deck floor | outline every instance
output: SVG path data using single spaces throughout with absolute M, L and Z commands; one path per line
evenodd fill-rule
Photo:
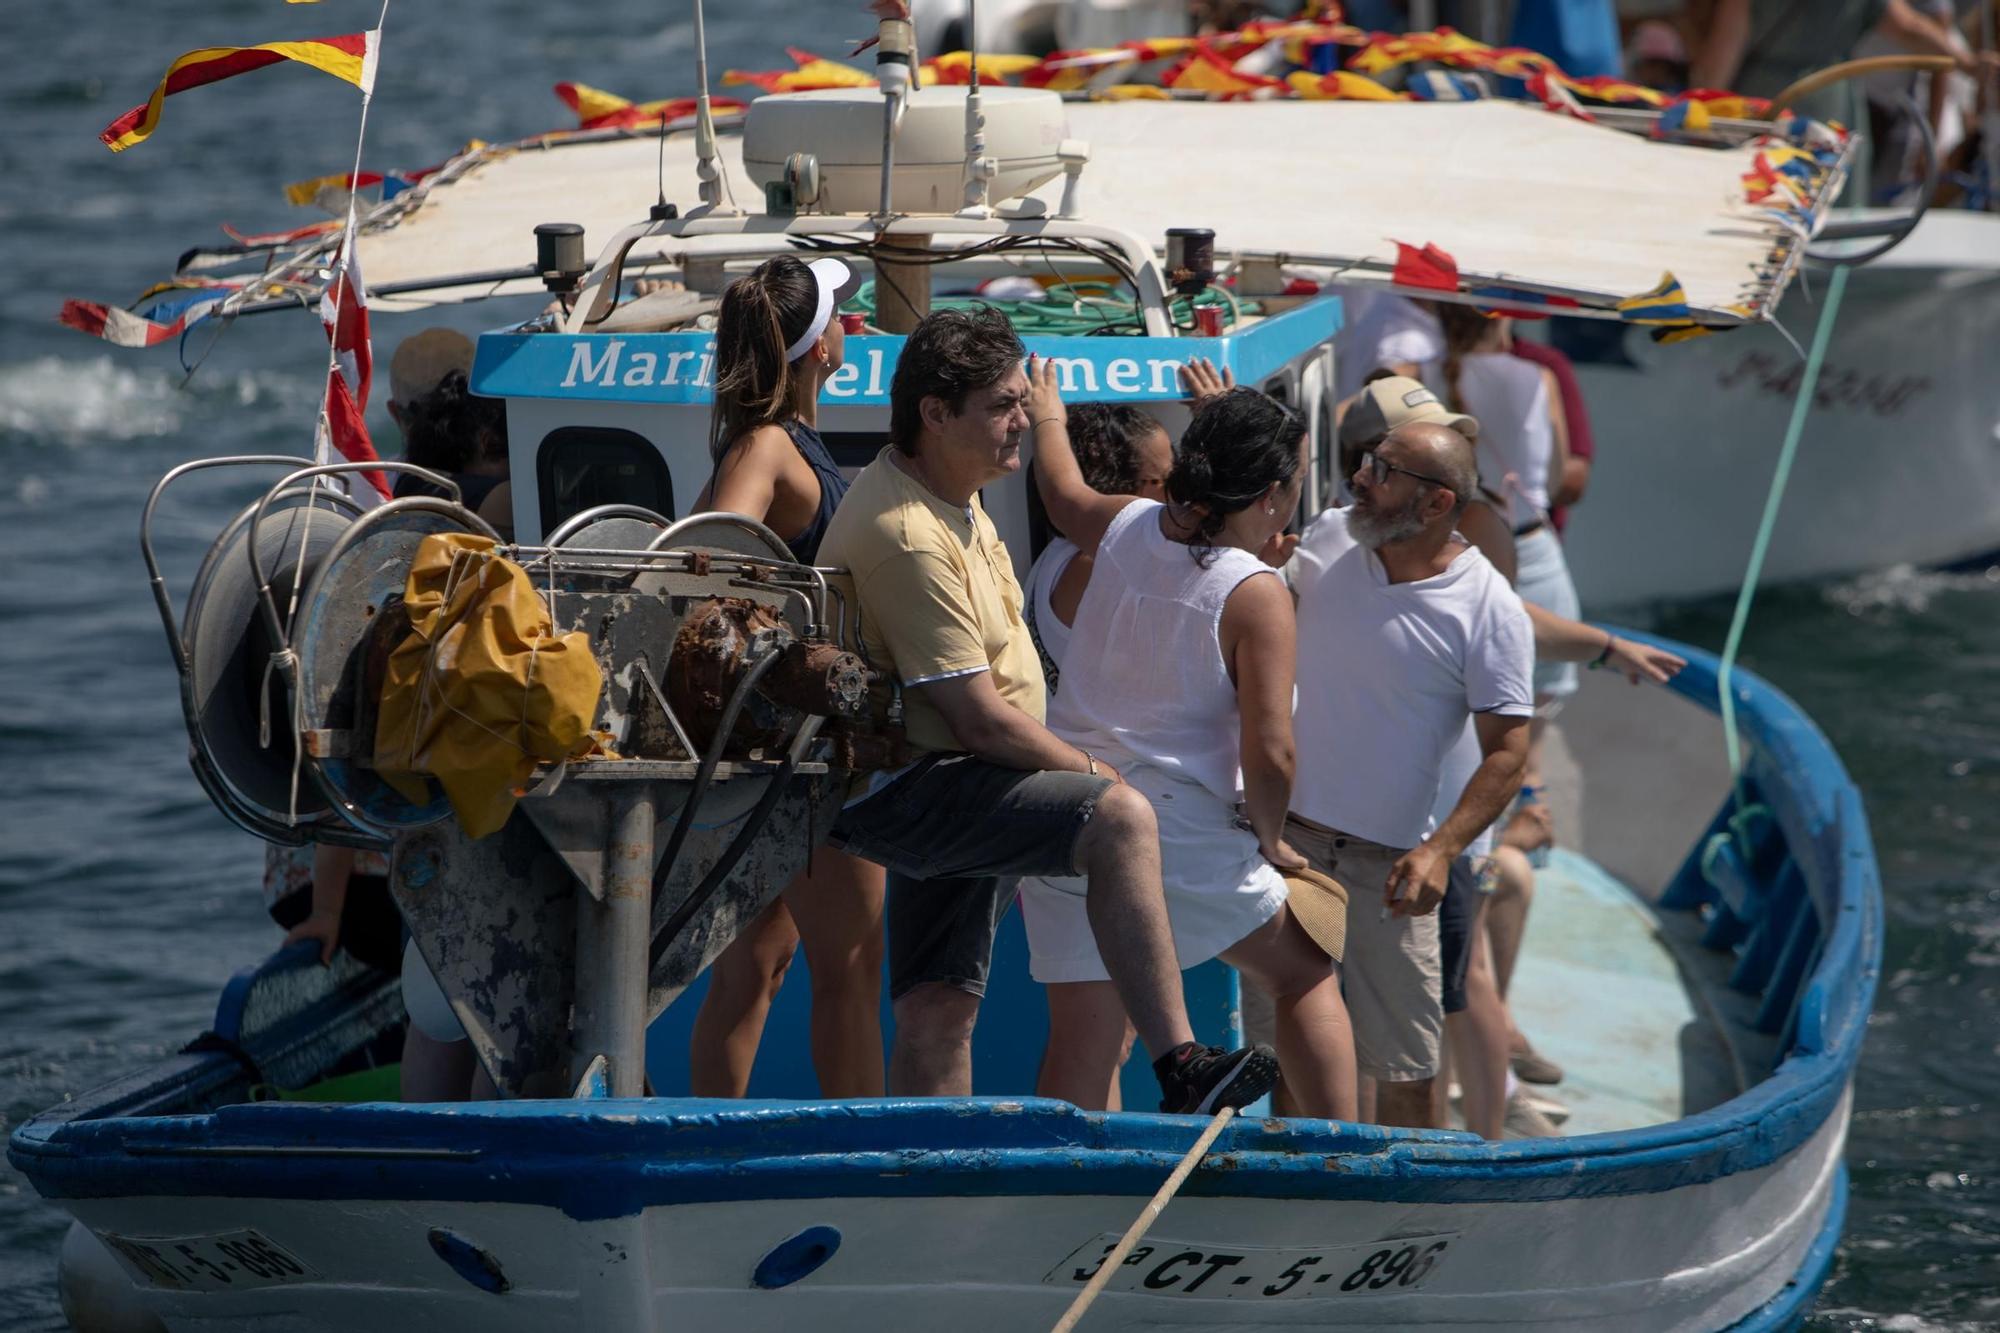
M 1582 855 L 1558 850 L 1537 874 L 1536 896 L 1509 998 L 1514 1018 L 1540 1051 L 1565 1068 L 1564 1082 L 1549 1092 L 1571 1108 L 1565 1134 L 1584 1134 L 1664 1123 L 1723 1102 L 1738 1092 L 1736 1065 L 1707 997 L 1705 979 L 1681 965 L 1677 948 L 1664 935 L 1653 913 L 1628 889 Z

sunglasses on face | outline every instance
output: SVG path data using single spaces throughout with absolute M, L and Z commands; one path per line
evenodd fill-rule
M 1451 489 L 1451 484 L 1445 480 L 1414 471 L 1389 462 L 1372 449 L 1361 454 L 1358 471 L 1366 472 L 1371 483 L 1377 485 L 1385 483 L 1391 473 L 1399 473 L 1425 483 Z

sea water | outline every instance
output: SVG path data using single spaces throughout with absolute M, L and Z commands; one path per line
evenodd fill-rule
M 0 67 L 0 675 L 0 1132 L 91 1085 L 167 1055 L 208 1024 L 221 982 L 278 942 L 256 894 L 262 848 L 224 824 L 191 779 L 171 669 L 137 553 L 137 513 L 151 483 L 172 464 L 215 453 L 306 453 L 326 355 L 318 324 L 306 311 L 254 318 L 145 353 L 109 348 L 54 324 L 63 297 L 124 303 L 168 272 L 185 246 L 224 242 L 218 223 L 264 232 L 312 220 L 283 203 L 283 184 L 349 168 L 357 103 L 353 90 L 305 68 L 273 68 L 171 100 L 156 138 L 114 158 L 94 137 L 111 118 L 144 99 L 174 53 L 350 29 L 371 21 L 376 7 L 126 2 L 13 8 Z M 1868 797 L 1889 905 L 1884 978 L 1859 1080 L 1849 1154 L 1854 1188 L 1846 1241 L 1814 1326 L 1927 1330 L 2000 1325 L 2000 1155 L 1992 1122 L 2000 1096 L 2000 780 L 2000 575 L 1888 572 L 1824 587 L 1774 590 L 1760 601 L 1744 658 L 1802 703 L 1828 732 Z M 475 136 L 501 140 L 573 123 L 548 86 L 569 78 L 641 100 L 691 91 L 690 27 L 677 6 L 626 0 L 571 7 L 493 0 L 474 6 L 408 5 L 390 10 L 366 167 L 425 167 Z M 67 1218 L 0 1162 L 0 1329 L 60 1328 L 52 1271 Z M 856 3 L 812 7 L 745 0 L 709 8 L 714 69 L 779 67 L 785 42 L 837 57 L 871 29 Z M 157 536 L 177 603 L 209 538 L 255 491 L 244 481 L 198 475 L 163 507 Z M 533 309 L 485 307 L 376 318 L 379 375 L 371 426 L 386 443 L 396 435 L 380 406 L 394 341 L 430 322 L 476 331 Z M 1659 613 L 1650 627 L 1710 647 L 1720 642 L 1729 607 L 1720 601 Z

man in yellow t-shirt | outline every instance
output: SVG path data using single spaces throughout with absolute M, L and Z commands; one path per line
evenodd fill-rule
M 898 1094 L 963 1095 L 971 1093 L 971 1036 L 990 967 L 993 940 L 1019 875 L 1086 876 L 1090 920 L 1102 957 L 1160 1078 L 1164 1111 L 1204 1113 L 1253 1101 L 1276 1081 L 1277 1063 L 1267 1047 L 1225 1052 L 1193 1042 L 1161 886 L 1158 835 L 1150 805 L 1107 764 L 1057 738 L 1043 724 L 1045 686 L 1006 549 L 977 499 L 980 487 L 1019 470 L 1021 439 L 1030 426 L 1024 350 L 1004 316 L 990 309 L 930 315 L 907 339 L 892 382 L 889 445 L 855 480 L 825 533 L 819 560 L 847 570 L 848 596 L 859 612 L 862 646 L 875 668 L 892 673 L 905 689 L 907 730 L 921 757 L 906 769 L 883 775 L 844 809 L 831 835 L 834 846 L 888 867 L 889 950 L 896 1033 L 888 1084 Z

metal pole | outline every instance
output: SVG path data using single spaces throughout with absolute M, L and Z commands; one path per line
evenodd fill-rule
M 611 1097 L 643 1096 L 655 799 L 650 781 L 627 782 L 613 799 L 603 899 L 578 886 L 572 1081 L 580 1081 L 594 1057 L 605 1057 Z

